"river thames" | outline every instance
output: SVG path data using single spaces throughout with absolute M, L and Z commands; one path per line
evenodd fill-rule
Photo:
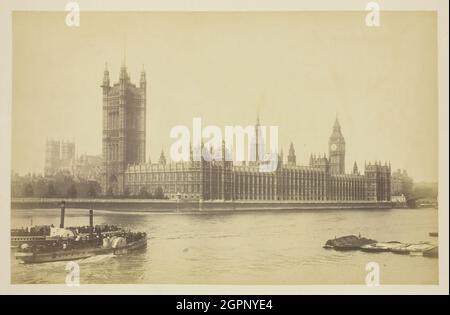
M 380 284 L 438 284 L 438 259 L 389 253 L 368 253 L 357 251 L 341 252 L 322 248 L 327 239 L 352 234 L 383 241 L 419 242 L 426 241 L 437 244 L 438 239 L 428 236 L 429 232 L 438 231 L 438 211 L 434 209 L 394 209 L 389 210 L 349 210 L 257 211 L 217 213 L 151 213 L 106 211 L 94 210 L 94 224 L 117 225 L 139 231 L 146 231 L 149 237 L 147 249 L 123 256 L 101 255 L 77 261 L 80 267 L 80 284 L 302 284 L 365 284 L 367 262 L 377 262 L 380 267 Z M 65 284 L 67 262 L 58 262 L 26 265 L 20 264 L 11 256 L 11 283 L 16 284 Z M 32 219 L 34 225 L 59 225 L 59 209 L 50 210 L 36 209 L 32 210 L 12 210 L 12 228 L 28 227 Z M 88 210 L 76 209 L 66 209 L 65 226 L 88 225 Z

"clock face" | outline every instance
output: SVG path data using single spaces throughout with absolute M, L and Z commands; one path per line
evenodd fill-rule
M 331 146 L 331 150 L 334 151 L 337 149 L 337 145 L 336 144 L 332 144 Z

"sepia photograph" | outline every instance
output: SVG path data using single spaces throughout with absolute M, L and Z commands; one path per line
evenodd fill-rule
M 409 285 L 448 291 L 448 172 L 440 168 L 440 161 L 448 163 L 448 114 L 443 126 L 440 109 L 448 95 L 448 66 L 443 74 L 441 58 L 448 60 L 448 15 L 446 33 L 442 35 L 438 10 L 385 10 L 376 2 L 362 2 L 357 9 L 286 10 L 254 9 L 215 10 L 151 9 L 113 9 L 108 3 L 84 9 L 81 2 L 61 1 L 60 5 L 14 9 L 9 12 L 10 48 L 9 74 L 8 139 L 9 163 L 2 166 L 2 198 L 5 202 L 5 235 L 3 255 L 10 257 L 3 273 L 8 275 L 3 291 L 11 292 L 20 285 L 31 295 L 35 285 L 85 291 L 86 285 L 120 286 L 125 285 L 171 285 L 196 285 L 219 289 L 223 286 L 259 286 L 259 294 L 269 285 L 288 288 L 318 286 L 360 286 L 365 294 L 394 285 L 405 294 Z M 177 309 L 214 307 L 180 300 Z M 248 303 L 243 309 L 272 307 Z

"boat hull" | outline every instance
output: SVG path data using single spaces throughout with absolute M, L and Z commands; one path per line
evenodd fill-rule
M 31 244 L 44 244 L 48 242 L 46 236 L 15 236 L 11 237 L 11 247 L 15 248 L 17 247 L 21 247 L 19 246 L 26 243 Z
M 62 261 L 70 261 L 88 258 L 94 256 L 98 255 L 113 254 L 118 255 L 127 254 L 128 252 L 144 248 L 147 246 L 147 238 L 126 244 L 124 247 L 118 248 L 105 248 L 101 247 L 95 248 L 75 249 L 71 250 L 63 250 L 48 252 L 31 253 L 23 252 L 19 252 L 15 254 L 16 259 L 20 260 L 21 262 L 26 264 L 35 263 L 40 263 Z

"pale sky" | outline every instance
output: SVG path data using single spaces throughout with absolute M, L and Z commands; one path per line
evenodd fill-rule
M 194 13 L 81 13 L 81 27 L 71 28 L 65 25 L 65 12 L 14 12 L 13 17 L 13 68 L 12 169 L 18 173 L 43 172 L 46 137 L 75 140 L 78 154 L 100 154 L 102 130 L 102 96 L 101 85 L 104 67 L 108 63 L 111 83 L 117 82 L 124 53 L 124 40 L 126 36 L 126 62 L 132 82 L 138 84 L 140 71 L 144 64 L 147 76 L 147 154 L 156 162 L 163 146 L 167 154 L 173 141 L 168 134 L 174 125 L 186 125 L 192 130 L 192 117 L 201 117 L 204 124 L 246 126 L 255 122 L 258 106 L 262 125 L 279 125 L 280 141 L 286 154 L 290 141 L 294 142 L 298 164 L 307 165 L 311 153 L 328 153 L 327 143 L 337 114 L 346 142 L 346 171 L 351 171 L 355 159 L 361 169 L 366 161 L 391 161 L 393 169 L 405 168 L 416 181 L 437 181 L 437 105 L 437 59 L 436 14 L 432 12 L 382 12 L 380 27 L 366 27 L 365 12 Z

